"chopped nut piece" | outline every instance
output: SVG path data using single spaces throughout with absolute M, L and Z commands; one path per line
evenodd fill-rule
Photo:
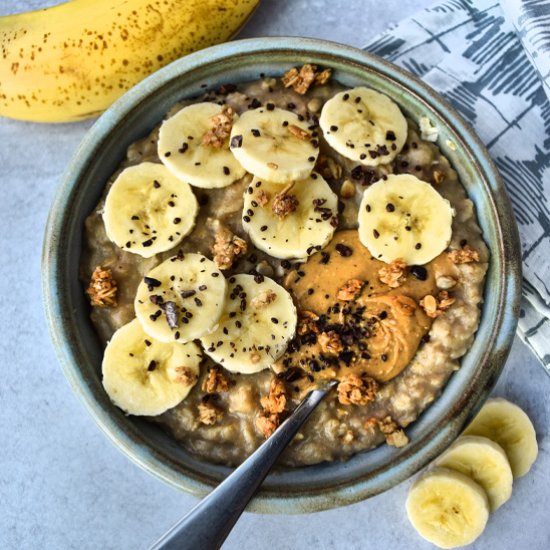
M 197 373 L 189 367 L 181 366 L 174 369 L 177 374 L 176 378 L 174 380 L 175 382 L 180 383 L 184 385 L 191 385 L 195 383 L 198 377 Z
M 406 264 L 402 259 L 397 259 L 382 267 L 378 272 L 380 281 L 392 288 L 397 288 L 406 282 Z
M 253 298 L 250 302 L 251 307 L 258 309 L 266 306 L 273 302 L 277 297 L 276 293 L 269 289 L 261 292 Z
M 301 95 L 304 95 L 315 80 L 317 67 L 314 65 L 306 64 L 301 67 L 300 72 L 295 68 L 291 69 L 284 74 L 282 78 L 282 82 L 285 88 L 292 87 L 295 91 Z
M 335 355 L 343 351 L 343 346 L 340 338 L 338 334 L 334 331 L 330 331 L 321 333 L 318 337 L 318 342 L 323 352 L 328 354 Z
M 364 285 L 364 281 L 357 279 L 350 279 L 338 290 L 336 296 L 338 300 L 347 301 L 351 301 L 355 299 L 360 294 L 361 290 Z
M 308 141 L 311 139 L 311 135 L 306 131 L 295 125 L 292 124 L 288 126 L 288 131 L 295 136 L 304 141 Z
M 285 409 L 287 401 L 286 394 L 286 389 L 283 381 L 276 377 L 271 380 L 269 394 L 266 396 L 261 397 L 260 402 L 265 412 L 271 414 L 281 414 Z
M 326 84 L 331 77 L 332 75 L 332 69 L 328 68 L 321 72 L 316 74 L 315 80 L 315 84 L 322 85 Z
M 223 418 L 224 413 L 222 409 L 219 408 L 211 402 L 207 400 L 207 402 L 198 404 L 198 418 L 200 423 L 207 425 L 213 425 Z
M 210 368 L 207 376 L 203 381 L 201 390 L 209 394 L 224 392 L 228 391 L 230 387 L 230 380 L 222 371 L 219 367 L 215 366 Z
M 351 198 L 355 196 L 356 190 L 354 183 L 347 179 L 347 180 L 344 181 L 340 190 L 340 196 L 345 199 Z
M 446 276 L 439 276 L 436 280 L 436 286 L 441 289 L 447 290 L 454 287 L 455 286 L 457 282 L 454 278 Z
M 446 176 L 444 172 L 438 170 L 434 170 L 433 175 L 433 179 L 434 183 L 439 184 L 443 183 L 444 179 L 445 181 Z
M 97 266 L 92 274 L 90 284 L 86 292 L 89 295 L 92 306 L 103 307 L 112 307 L 117 305 L 116 297 L 117 291 L 117 284 L 113 277 L 110 269 Z
M 476 262 L 480 261 L 479 253 L 468 245 L 466 245 L 460 249 L 454 250 L 448 253 L 448 256 L 451 262 L 458 264 Z
M 319 316 L 311 311 L 304 310 L 299 312 L 299 316 L 297 330 L 298 335 L 303 335 L 309 332 L 319 333 L 319 331 L 316 322 L 319 318 Z
M 225 270 L 231 268 L 237 257 L 246 254 L 247 250 L 247 245 L 246 241 L 236 236 L 227 228 L 223 226 L 216 232 L 214 242 L 211 247 L 211 251 L 213 254 L 213 258 L 216 264 L 220 269 Z
M 286 186 L 282 191 L 276 194 L 272 202 L 272 211 L 281 221 L 297 209 L 299 202 L 295 195 L 287 194 L 295 182 L 290 183 L 292 184 Z
M 221 112 L 217 115 L 210 118 L 210 122 L 212 123 L 213 127 L 204 134 L 202 140 L 202 145 L 211 145 L 216 148 L 220 149 L 223 148 L 226 143 L 227 139 L 230 135 L 233 123 L 234 110 L 226 105 L 223 105 Z
M 261 413 L 256 420 L 256 426 L 266 439 L 270 437 L 277 428 L 279 426 L 280 420 L 278 415 Z
M 357 375 L 352 373 L 343 378 L 340 382 L 337 388 L 339 402 L 344 405 L 354 404 L 357 405 L 365 405 L 374 400 L 378 385 L 375 380 L 369 377 L 362 378 Z
M 408 316 L 412 316 L 414 313 L 417 307 L 415 300 L 405 295 L 401 295 L 396 297 L 395 301 L 401 313 Z
M 260 190 L 256 196 L 256 200 L 259 205 L 259 206 L 263 207 L 264 206 L 269 202 L 270 198 L 271 198 L 269 193 L 263 190 Z

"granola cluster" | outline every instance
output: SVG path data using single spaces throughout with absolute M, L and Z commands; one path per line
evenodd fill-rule
M 214 425 L 223 418 L 224 414 L 223 410 L 216 405 L 213 401 L 209 399 L 204 401 L 198 405 L 198 419 L 200 423 L 207 425 Z
M 364 281 L 357 279 L 350 279 L 338 290 L 336 296 L 338 300 L 347 301 L 351 301 L 358 297 L 364 285 Z
M 202 141 L 203 145 L 210 145 L 216 148 L 220 149 L 224 147 L 230 135 L 233 124 L 234 112 L 232 108 L 225 105 L 223 105 L 222 110 L 218 115 L 211 117 L 210 122 L 214 126 L 203 135 Z
M 340 337 L 337 332 L 331 330 L 331 331 L 320 333 L 317 339 L 323 353 L 331 355 L 337 355 L 342 352 L 344 348 Z
M 400 259 L 396 259 L 381 268 L 378 273 L 381 282 L 388 285 L 391 288 L 397 288 L 406 282 L 406 263 Z
M 279 425 L 283 414 L 284 414 L 287 402 L 286 393 L 286 389 L 283 381 L 278 378 L 273 378 L 270 385 L 269 394 L 260 398 L 260 402 L 263 410 L 256 420 L 256 425 L 263 435 L 267 438 L 274 432 Z
M 270 289 L 263 291 L 251 299 L 250 304 L 252 308 L 258 309 L 262 308 L 270 304 L 277 299 L 277 294 Z
M 291 87 L 299 94 L 304 95 L 313 84 L 323 85 L 330 79 L 332 72 L 331 68 L 319 72 L 316 65 L 310 64 L 305 64 L 299 70 L 294 67 L 285 73 L 282 78 L 282 82 L 285 88 Z
M 117 284 L 110 269 L 97 266 L 92 274 L 90 284 L 86 291 L 90 299 L 92 306 L 101 307 L 113 307 L 117 305 L 116 297 L 117 291 Z
M 450 252 L 448 254 L 450 261 L 456 264 L 460 264 L 476 262 L 480 262 L 480 257 L 478 252 L 467 244 L 461 248 Z
M 175 367 L 176 376 L 174 381 L 180 383 L 184 385 L 192 385 L 197 381 L 198 375 L 190 368 L 185 366 Z
M 229 391 L 230 385 L 230 380 L 223 372 L 219 367 L 215 366 L 209 369 L 208 374 L 204 379 L 202 385 L 202 389 L 205 393 L 210 394 L 225 392 Z
M 235 235 L 226 227 L 222 227 L 216 232 L 214 242 L 211 248 L 213 259 L 218 267 L 223 270 L 230 269 L 237 258 L 247 253 L 247 244 L 245 240 Z
M 287 194 L 291 187 L 287 186 L 288 188 L 283 189 L 281 192 L 276 194 L 272 202 L 272 212 L 281 220 L 285 219 L 286 217 L 297 209 L 299 202 L 295 195 Z
M 383 420 L 378 420 L 378 426 L 380 430 L 385 437 L 387 444 L 398 448 L 404 446 L 408 443 L 409 439 L 404 432 L 394 420 L 390 416 L 386 416 Z
M 420 301 L 420 304 L 428 317 L 435 318 L 442 314 L 455 302 L 455 298 L 451 297 L 447 291 L 440 291 L 436 297 L 429 295 L 424 296 Z
M 352 373 L 343 378 L 338 385 L 337 389 L 339 402 L 344 405 L 348 405 L 352 404 L 357 405 L 366 405 L 374 400 L 378 387 L 378 383 L 373 379 L 369 377 L 361 377 L 356 374 Z

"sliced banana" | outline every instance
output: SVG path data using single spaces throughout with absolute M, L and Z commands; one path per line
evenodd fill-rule
M 374 257 L 388 263 L 397 259 L 402 259 L 409 265 L 421 265 L 427 263 L 439 255 L 449 245 L 452 234 L 452 223 L 454 212 L 448 200 L 444 199 L 431 185 L 411 175 L 389 175 L 386 180 L 379 180 L 364 191 L 358 214 L 359 236 L 362 244 L 368 248 Z
M 441 548 L 454 548 L 470 544 L 480 536 L 486 525 L 489 515 L 489 509 L 488 498 L 484 491 L 478 484 L 462 473 L 445 468 L 437 467 L 420 477 L 412 486 L 407 497 L 406 508 L 410 522 L 420 535 L 430 542 Z
M 212 129 L 214 125 L 213 118 L 221 114 L 223 107 L 215 103 L 204 102 L 187 106 L 165 121 L 160 127 L 158 143 L 158 156 L 164 164 L 174 175 L 196 187 L 205 188 L 218 188 L 227 186 L 245 175 L 245 171 L 229 150 L 228 143 L 219 148 L 203 144 L 203 136 Z
M 319 144 L 316 136 L 308 127 L 308 123 L 300 119 L 295 113 L 277 108 L 269 110 L 263 107 L 245 112 L 240 117 L 233 125 L 230 144 L 231 150 L 237 159 L 246 170 L 258 177 L 277 183 L 285 183 L 296 180 L 302 180 L 308 177 L 314 167 L 319 151 Z
M 200 339 L 206 353 L 214 360 L 230 371 L 248 374 L 259 372 L 274 363 L 285 351 L 288 341 L 294 336 L 297 319 L 296 309 L 289 293 L 282 287 L 267 277 L 239 274 L 229 279 L 228 297 L 223 313 L 215 330 Z
M 161 342 L 177 342 L 184 343 L 200 337 L 212 329 L 218 321 L 223 309 L 227 285 L 224 277 L 213 261 L 200 254 L 188 253 L 175 256 L 167 259 L 148 273 L 138 287 L 134 304 L 137 317 L 142 325 L 145 332 Z
M 198 203 L 189 185 L 179 180 L 161 164 L 144 162 L 125 169 L 120 173 L 108 192 L 103 213 L 103 219 L 108 238 L 121 248 L 148 258 L 174 247 L 193 229 L 199 208 Z
M 494 441 L 503 448 L 510 463 L 514 478 L 523 476 L 528 472 L 538 455 L 538 446 L 534 427 L 526 413 L 518 406 L 502 398 L 494 398 L 488 400 L 474 419 L 464 432 L 464 435 L 474 435 L 486 437 Z
M 435 465 L 445 467 L 463 473 L 479 484 L 485 491 L 488 497 L 490 506 L 492 511 L 496 510 L 509 499 L 512 493 L 513 474 L 505 452 L 498 444 L 485 437 L 477 436 L 461 436 L 450 446 L 448 450 L 435 461 Z
M 114 404 L 129 414 L 138 415 L 156 416 L 177 405 L 186 397 L 198 379 L 199 367 L 202 357 L 200 348 L 192 341 L 186 344 L 157 342 L 144 332 L 139 321 L 135 319 L 116 331 L 106 348 L 102 364 L 103 386 Z
M 338 199 L 324 179 L 319 174 L 313 173 L 308 177 L 287 186 L 255 178 L 244 193 L 243 225 L 255 246 L 272 256 L 279 258 L 304 258 L 321 249 L 329 243 L 337 225 Z M 285 208 L 289 211 L 284 214 Z
M 323 107 L 320 118 L 320 125 L 327 143 L 339 153 L 345 157 L 369 166 L 374 166 L 391 162 L 401 150 L 406 142 L 407 134 L 407 122 L 399 107 L 387 96 L 368 88 L 358 87 L 337 94 L 327 101 Z

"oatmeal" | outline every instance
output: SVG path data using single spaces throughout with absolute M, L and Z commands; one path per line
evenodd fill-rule
M 309 64 L 289 71 L 282 77 L 209 91 L 203 98 L 176 105 L 169 113 L 171 124 L 133 144 L 87 221 L 81 271 L 92 306 L 91 319 L 103 343 L 136 316 L 134 302 L 138 289 L 151 324 L 167 345 L 189 350 L 177 364 L 165 369 L 162 360 L 147 357 L 149 373 L 187 388 L 182 402 L 151 418 L 174 436 L 186 449 L 210 461 L 232 465 L 241 463 L 271 434 L 311 389 L 334 378 L 339 382 L 284 453 L 281 463 L 294 466 L 344 459 L 382 443 L 400 447 L 409 442 L 404 430 L 437 397 L 472 343 L 479 320 L 488 251 L 482 239 L 474 208 L 452 167 L 432 140 L 422 139 L 416 122 L 404 118 L 387 130 L 373 113 L 373 126 L 379 129 L 359 144 L 337 120 L 324 121 L 325 104 L 335 98 L 351 112 L 364 111 L 367 96 L 397 117 L 394 107 L 378 96 L 350 90 L 331 80 L 330 71 Z M 120 173 L 127 167 L 160 162 L 189 184 L 198 207 L 186 210 L 176 197 L 164 194 L 154 222 L 129 218 L 125 231 L 137 227 L 146 235 L 134 246 L 116 246 L 108 236 L 103 217 L 106 197 Z M 421 232 L 403 199 L 385 200 L 381 212 L 372 204 L 362 204 L 364 192 L 378 182 L 392 182 L 396 176 L 409 176 L 428 183 L 454 214 L 448 236 L 432 237 Z M 195 288 L 182 286 L 172 269 L 183 269 L 195 256 L 208 257 L 221 296 L 220 278 L 227 280 L 226 302 L 212 306 L 210 279 Z M 428 261 L 414 262 L 401 255 L 390 260 L 365 245 L 365 233 L 374 244 L 411 239 L 411 258 L 434 252 Z M 178 134 L 177 146 L 169 144 L 183 107 L 202 104 L 204 125 Z M 184 345 L 185 330 L 209 308 L 215 338 L 203 335 Z M 272 131 L 281 141 L 277 156 L 269 152 L 267 136 Z M 156 176 L 149 193 L 166 192 L 165 182 Z M 180 285 L 174 297 L 161 293 L 171 279 Z M 265 109 L 256 127 L 243 114 Z M 166 279 L 150 277 L 152 271 L 166 266 Z M 142 354 L 159 345 L 146 336 Z M 244 334 L 239 323 L 263 328 Z M 399 229 L 396 221 L 408 215 L 412 221 Z M 160 251 L 148 257 L 134 253 L 151 249 Z M 237 356 L 247 370 L 234 371 Z M 194 365 L 202 352 L 200 371 Z M 213 177 L 204 176 L 207 164 Z

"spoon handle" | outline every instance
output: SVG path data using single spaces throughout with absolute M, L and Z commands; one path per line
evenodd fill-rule
M 332 386 L 330 383 L 323 390 L 313 390 L 271 436 L 243 463 L 215 489 L 151 546 L 150 550 L 216 550 L 220 548 L 236 522 L 259 487 L 283 451 Z

